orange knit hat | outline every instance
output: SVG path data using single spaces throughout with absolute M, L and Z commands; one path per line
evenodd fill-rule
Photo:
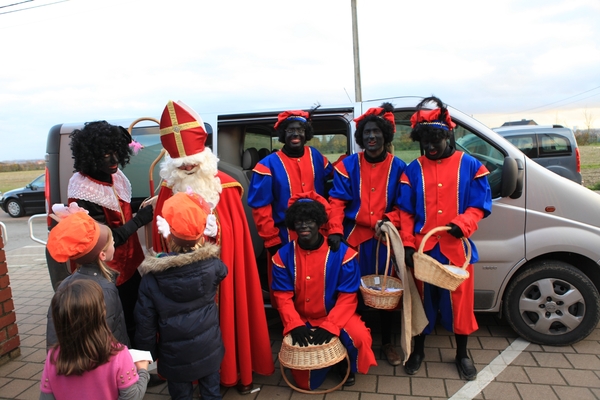
M 207 216 L 210 214 L 210 207 L 206 201 L 198 194 L 191 192 L 178 192 L 165 201 L 162 211 L 162 217 L 166 220 L 170 227 L 170 231 L 175 240 L 180 239 L 186 242 L 197 242 L 202 236 L 206 227 Z
M 50 232 L 48 237 L 47 248 L 51 256 L 58 262 L 65 262 L 70 259 L 80 264 L 95 262 L 97 260 L 100 253 L 107 243 L 110 236 L 110 231 L 108 227 L 98 223 L 85 212 L 77 212 L 62 219 Z

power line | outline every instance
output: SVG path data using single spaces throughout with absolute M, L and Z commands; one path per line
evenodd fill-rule
M 600 88 L 600 86 L 594 88 L 580 93 L 560 100 L 540 106 L 520 111 L 513 113 L 516 114 L 526 112 L 537 109 L 546 107 L 572 98 L 577 97 L 583 94 L 596 90 Z M 588 97 L 592 97 L 594 96 L 590 96 Z M 568 103 L 566 104 L 571 104 L 569 103 Z
M 70 0 L 60 0 L 52 3 L 48 3 L 29 7 L 11 11 L 8 11 L 0 13 L 0 15 L 5 14 L 18 12 L 41 7 L 52 5 L 68 1 Z M 10 6 L 12 6 L 30 1 L 34 1 L 32 0 L 28 0 L 20 3 L 17 3 Z
M 33 1 L 34 0 L 27 0 L 23 1 L 16 3 L 6 5 L 2 6 L 0 6 L 0 8 L 3 8 L 10 7 L 25 3 Z

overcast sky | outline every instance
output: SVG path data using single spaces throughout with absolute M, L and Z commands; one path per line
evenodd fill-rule
M 350 0 L 255 1 L 243 0 L 71 0 L 0 0 L 0 161 L 44 158 L 48 130 L 57 123 L 149 116 L 158 118 L 169 99 L 184 101 L 199 112 L 242 111 L 276 108 L 308 108 L 318 101 L 324 106 L 346 103 L 355 98 Z M 357 0 L 363 100 L 409 95 L 426 96 L 433 94 L 492 128 L 523 117 L 544 124 L 560 123 L 569 127 L 600 127 L 600 0 L 434 0 Z M 20 6 L 7 6 L 22 1 Z

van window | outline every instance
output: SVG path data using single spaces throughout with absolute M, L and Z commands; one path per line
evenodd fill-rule
M 530 158 L 536 158 L 538 155 L 537 142 L 535 133 L 528 135 L 518 135 L 505 137 L 508 141 Z
M 568 139 L 564 136 L 553 134 L 547 133 L 549 134 L 538 134 L 538 138 L 540 142 L 539 155 L 541 157 L 546 157 L 559 156 L 570 155 L 572 152 L 571 146 Z
M 492 192 L 492 198 L 500 198 L 501 190 L 502 169 L 504 161 L 504 153 L 475 133 L 464 127 L 459 125 L 454 129 L 455 141 L 457 150 L 467 153 L 478 159 L 489 171 L 488 180 L 490 184 Z M 410 138 L 411 127 L 410 126 L 410 118 L 415 111 L 412 110 L 408 111 L 395 111 L 396 131 L 393 142 L 395 155 L 400 158 L 408 164 L 421 155 L 419 143 L 413 142 Z
M 396 131 L 392 143 L 394 150 L 394 155 L 401 159 L 408 164 L 421 155 L 419 143 L 412 141 L 410 137 L 411 128 L 410 123 L 410 119 L 414 112 L 415 111 L 395 111 L 394 114 L 396 125 Z
M 273 148 L 273 144 L 270 135 L 261 134 L 252 132 L 247 129 L 244 139 L 244 145 L 243 150 L 247 150 L 248 148 L 265 149 L 269 149 L 269 153 Z

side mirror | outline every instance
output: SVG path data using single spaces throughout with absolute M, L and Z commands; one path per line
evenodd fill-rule
M 502 170 L 501 197 L 508 197 L 512 195 L 517 188 L 518 174 L 518 168 L 516 160 L 511 157 L 505 157 Z
M 511 199 L 516 199 L 520 197 L 522 195 L 524 183 L 524 167 L 523 162 L 520 158 L 516 160 L 518 172 L 517 173 L 517 185 L 514 191 L 510 196 Z

